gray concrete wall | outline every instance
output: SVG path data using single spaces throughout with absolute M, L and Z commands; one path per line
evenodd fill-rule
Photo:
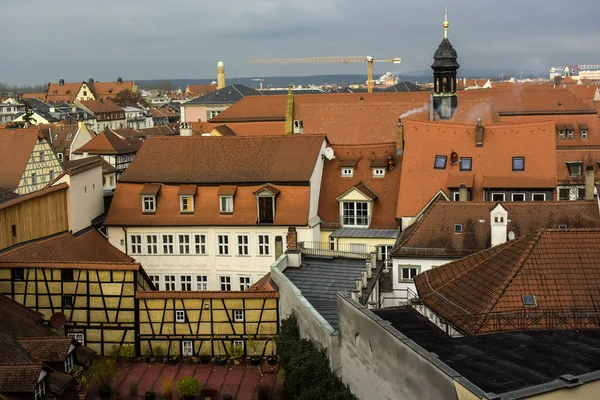
M 334 372 L 340 367 L 339 354 L 339 335 L 331 326 L 312 306 L 297 287 L 284 275 L 279 266 L 283 267 L 287 265 L 286 258 L 287 257 L 284 253 L 271 267 L 271 278 L 278 287 L 280 296 L 279 301 L 279 308 L 280 320 L 286 318 L 294 311 L 298 321 L 300 336 L 310 340 L 327 351 L 331 367 Z
M 340 368 L 337 373 L 359 399 L 398 400 L 458 400 L 453 378 L 461 376 L 443 364 L 433 355 L 422 348 L 392 327 L 390 323 L 383 320 L 345 294 L 339 293 L 337 306 L 339 319 L 338 326 L 340 341 Z

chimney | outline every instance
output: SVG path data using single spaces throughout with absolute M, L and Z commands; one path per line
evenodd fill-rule
M 219 61 L 218 64 L 217 84 L 217 89 L 221 89 L 225 87 L 225 76 L 224 65 L 222 61 Z
M 403 127 L 401 118 L 398 118 L 398 123 L 396 126 L 396 133 L 397 139 L 396 154 L 399 154 L 397 155 L 403 154 L 404 134 L 404 127 Z
M 467 188 L 465 184 L 460 184 L 459 191 L 459 200 L 460 202 L 464 202 L 468 201 L 468 192 Z
M 595 185 L 594 178 L 595 178 L 594 173 L 594 166 L 590 164 L 586 167 L 585 174 L 585 200 L 593 200 L 594 198 L 594 189 Z
M 476 146 L 479 147 L 483 147 L 484 137 L 484 133 L 485 129 L 482 123 L 482 119 L 478 117 L 478 122 L 476 128 Z
M 490 212 L 491 240 L 491 247 L 507 242 L 507 233 L 508 215 L 507 211 L 501 204 L 497 204 Z
M 302 254 L 299 248 L 297 238 L 297 232 L 295 227 L 289 227 L 287 235 L 286 234 L 287 249 L 285 253 L 288 258 L 288 267 L 300 267 L 302 263 Z
M 285 135 L 289 135 L 293 134 L 294 126 L 294 101 L 291 84 L 288 88 L 288 92 L 286 102 L 286 112 L 285 131 Z

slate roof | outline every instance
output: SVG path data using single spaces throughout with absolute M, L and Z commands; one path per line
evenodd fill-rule
M 421 91 L 421 87 L 411 82 L 406 81 L 402 81 L 392 86 L 390 86 L 384 89 L 375 88 L 376 90 L 380 90 L 386 92 L 416 92 Z
M 457 61 L 457 53 L 450 42 L 448 38 L 444 38 L 437 49 L 434 54 L 434 62 L 431 67 L 433 70 L 438 69 L 443 70 L 448 69 L 455 70 L 459 68 L 460 66 Z
M 17 188 L 38 139 L 43 136 L 38 128 L 16 129 L 4 128 L 0 127 L 0 189 L 13 190 Z
M 232 104 L 246 96 L 261 95 L 261 93 L 256 90 L 240 84 L 232 84 L 205 94 L 183 103 L 184 106 L 193 105 L 209 105 Z
M 149 137 L 123 176 L 120 182 L 140 182 L 215 184 L 309 182 L 325 138 L 321 136 L 290 135 L 292 136 L 250 138 L 230 137 Z M 171 160 L 170 168 L 165 168 L 160 163 L 156 163 L 156 159 Z
M 458 202 L 439 199 L 430 205 L 419 221 L 411 226 L 410 231 L 405 230 L 392 251 L 395 257 L 462 257 L 491 247 L 491 236 L 490 213 L 499 203 L 507 210 L 508 216 L 507 232 L 514 232 L 516 238 L 537 232 L 541 228 L 559 228 L 559 225 L 565 225 L 569 228 L 600 228 L 600 215 L 596 201 L 555 201 L 533 202 Z M 463 231 L 459 233 L 454 232 L 454 224 L 461 224 Z
M 515 398 L 528 398 L 534 394 L 557 388 L 561 389 L 567 387 L 564 382 L 555 382 L 562 376 L 568 374 L 578 376 L 588 373 L 597 373 L 600 369 L 600 331 L 531 331 L 498 333 L 472 337 L 451 338 L 411 307 L 398 307 L 373 310 L 376 315 L 391 323 L 393 327 L 434 356 L 431 360 L 436 363 L 444 363 L 486 393 L 502 395 L 502 399 Z M 522 390 L 512 397 L 507 393 Z M 535 385 L 544 385 L 534 389 Z
M 102 234 L 91 227 L 75 235 L 69 232 L 65 232 L 13 246 L 0 252 L 0 267 L 5 268 L 39 267 L 44 268 L 60 268 L 122 270 L 139 270 L 139 265 L 133 259 L 111 245 Z
M 19 196 L 18 194 L 11 191 L 0 188 L 0 203 L 13 199 Z
M 136 153 L 139 150 L 143 143 L 143 138 L 124 138 L 109 130 L 104 130 L 83 146 L 73 153 L 80 154 L 88 151 L 88 154 L 99 155 L 124 154 Z
M 600 292 L 600 274 L 598 274 L 600 254 L 600 229 L 569 229 L 563 230 L 542 230 L 416 275 L 414 280 L 421 302 L 466 335 L 474 335 L 500 331 L 523 330 L 583 330 L 600 328 L 598 321 L 599 305 L 597 297 Z M 535 296 L 536 305 L 530 307 L 522 300 L 524 295 Z M 580 313 L 578 318 L 574 318 L 574 312 Z

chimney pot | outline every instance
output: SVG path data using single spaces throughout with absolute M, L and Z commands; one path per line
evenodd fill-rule
M 464 202 L 468 201 L 468 192 L 467 188 L 465 184 L 461 184 L 459 188 L 459 200 L 460 202 Z
M 404 128 L 400 118 L 399 117 L 399 121 L 396 127 L 397 143 L 397 147 L 396 154 L 401 155 L 399 154 L 403 154 L 404 134 Z
M 585 173 L 585 200 L 593 200 L 594 198 L 594 189 L 595 185 L 594 178 L 595 178 L 594 173 L 594 166 L 589 164 L 586 168 Z
M 483 126 L 481 118 L 478 118 L 478 123 L 476 127 L 476 146 L 479 147 L 483 147 L 485 127 Z

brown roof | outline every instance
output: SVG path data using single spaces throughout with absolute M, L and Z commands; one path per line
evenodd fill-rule
M 58 124 L 54 124 L 38 125 L 44 134 L 53 150 L 56 152 L 65 154 L 65 156 L 69 156 L 69 148 L 79 129 L 78 124 L 71 124 L 62 123 Z
M 235 194 L 237 190 L 237 186 L 220 186 L 217 192 L 218 195 L 233 195 Z
M 258 214 L 256 196 L 252 193 L 264 187 L 262 185 L 238 186 L 234 198 L 234 212 L 230 214 L 221 214 L 219 200 L 220 186 L 199 186 L 194 199 L 194 213 L 184 214 L 180 213 L 180 203 L 178 194 L 180 187 L 176 185 L 162 185 L 161 189 L 157 196 L 156 212 L 152 214 L 143 214 L 140 193 L 144 184 L 139 184 L 119 182 L 115 191 L 114 198 L 104 225 L 147 226 L 185 226 L 242 225 L 251 226 L 257 224 Z M 273 185 L 279 192 L 275 203 L 276 211 L 273 225 L 280 226 L 300 226 L 308 224 L 310 190 L 310 186 L 289 186 Z
M 192 130 L 193 135 L 199 135 L 211 133 L 216 125 L 214 125 L 208 122 L 202 121 L 199 121 L 195 122 L 191 122 Z
M 190 94 L 198 95 L 202 95 L 213 91 L 217 89 L 217 85 L 211 84 L 207 84 L 209 85 L 188 85 L 187 90 L 189 90 Z
M 218 131 L 218 133 L 222 136 L 236 136 L 236 134 L 226 125 L 221 125 L 214 128 L 214 129 Z
M 449 176 L 474 176 L 472 199 L 483 199 L 483 177 L 494 176 L 514 180 L 515 184 L 524 179 L 533 179 L 554 180 L 556 175 L 555 129 L 553 122 L 547 122 L 513 125 L 491 125 L 485 127 L 483 147 L 475 147 L 475 125 L 442 124 L 435 122 L 405 121 L 404 126 L 405 149 L 396 217 L 415 216 L 441 189 L 449 195 L 448 182 Z M 472 171 L 459 171 L 459 164 L 453 166 L 450 161 L 452 152 L 457 153 L 458 157 L 472 157 Z M 525 157 L 525 171 L 512 171 L 512 157 Z M 437 155 L 447 156 L 447 164 L 445 169 L 434 169 L 434 163 Z
M 161 186 L 160 184 L 144 184 L 140 193 L 140 195 L 145 195 L 156 196 L 160 190 Z
M 236 299 L 259 298 L 279 298 L 279 293 L 275 291 L 198 291 L 139 291 L 136 294 L 136 298 L 143 299 Z
M 227 123 L 226 126 L 237 136 L 282 136 L 285 132 L 285 122 L 277 121 L 273 122 L 243 122 Z
M 311 136 L 293 135 L 293 136 L 249 138 L 231 137 L 149 137 L 123 176 L 120 182 L 200 183 L 204 184 L 274 182 L 308 182 L 311 176 L 325 138 L 321 136 Z M 171 160 L 170 168 L 164 168 L 162 164 L 155 162 L 158 160 Z
M 47 95 L 45 100 L 50 103 L 64 102 L 71 103 L 74 101 L 82 86 L 81 82 L 76 83 L 64 83 L 62 86 L 58 83 L 50 83 L 48 86 L 48 90 Z
M 178 195 L 195 195 L 198 188 L 196 185 L 183 185 L 179 187 Z
M 461 185 L 465 185 L 468 189 L 473 187 L 474 176 L 467 174 L 461 174 L 459 175 L 449 175 L 447 181 L 446 186 L 451 189 L 460 188 Z
M 249 288 L 248 287 L 247 291 L 259 292 L 263 292 L 276 291 L 272 285 L 271 282 L 271 276 L 270 272 L 264 276 L 256 282 Z
M 218 115 L 210 120 L 211 123 L 246 122 L 263 121 L 285 121 L 286 115 L 286 95 L 270 95 L 268 96 L 245 96 Z
M 102 113 L 117 112 L 124 113 L 123 109 L 112 101 L 108 99 L 104 100 L 89 100 L 81 101 L 80 103 L 95 115 Z
M 20 129 L 12 129 L 0 128 L 0 188 L 8 190 L 13 190 L 17 188 L 39 137 L 43 137 L 38 128 Z
M 571 176 L 567 166 L 567 162 L 582 162 L 582 173 L 588 165 L 594 166 L 595 174 L 595 181 L 600 181 L 600 148 L 578 149 L 569 149 L 563 148 L 561 149 L 557 149 L 556 154 L 557 180 L 558 184 L 575 185 L 585 185 L 584 174 L 577 177 Z
M 15 393 L 19 392 L 24 393 L 33 393 L 40 376 L 42 370 L 42 366 L 41 362 L 36 364 L 22 364 L 0 365 L 0 389 L 2 392 Z
M 11 199 L 0 203 L 0 210 L 19 204 L 23 202 L 61 190 L 65 190 L 69 187 L 67 183 L 62 183 L 57 185 L 48 187 L 20 196 Z
M 515 87 L 497 92 L 493 91 L 486 93 L 492 93 L 494 106 L 500 115 L 529 115 L 552 114 L 579 113 L 595 113 L 596 111 L 594 107 L 574 96 L 569 90 L 563 89 L 533 90 L 519 90 L 519 87 Z
M 116 81 L 113 82 L 94 82 L 91 87 L 95 97 L 99 100 L 114 99 L 118 93 L 126 91 L 134 91 L 134 81 L 124 81 L 120 84 Z
M 36 99 L 40 100 L 45 101 L 47 96 L 47 93 L 23 93 L 22 96 L 23 99 Z
M 167 108 L 151 108 L 150 110 L 153 118 L 168 118 L 179 117 L 179 115 L 173 112 Z
M 115 167 L 114 167 L 101 157 L 99 156 L 90 156 L 92 157 L 83 158 L 75 160 L 66 161 L 62 163 L 63 167 L 68 174 L 72 175 L 77 174 L 85 171 L 92 168 L 96 167 L 96 165 L 102 166 L 102 170 L 103 174 L 112 173 L 117 171 Z
M 139 270 L 139 265 L 133 259 L 114 247 L 95 229 L 91 228 L 76 235 L 67 232 L 28 242 L 8 248 L 0 253 L 0 268 L 10 268 L 23 267 L 92 269 L 125 270 Z
M 597 295 L 600 291 L 600 279 L 597 279 L 600 254 L 600 230 L 596 229 L 543 230 L 427 271 L 415 277 L 415 284 L 421 301 L 439 316 L 461 331 L 469 335 L 512 330 L 574 330 L 599 328 Z M 535 296 L 535 305 L 525 305 L 522 296 Z
M 374 229 L 397 229 L 397 224 L 395 218 L 402 165 L 402 157 L 396 155 L 396 142 L 387 144 L 356 146 L 332 145 L 336 159 L 330 161 L 325 160 L 320 192 L 318 215 L 327 227 L 334 228 L 339 226 L 339 201 L 336 199 L 350 188 L 361 183 L 366 184 L 378 196 L 373 205 L 373 211 L 370 227 Z M 371 164 L 371 159 L 387 159 L 393 156 L 394 166 L 393 170 L 386 169 L 385 178 L 373 177 L 373 172 Z M 337 158 L 345 158 L 353 161 L 354 169 L 352 177 L 342 177 L 340 167 Z
M 80 154 L 87 152 L 90 154 L 104 155 L 115 154 L 124 154 L 135 153 L 139 150 L 143 143 L 143 138 L 123 138 L 109 130 L 105 130 L 94 137 L 82 147 L 73 153 Z
M 507 189 L 516 188 L 529 188 L 552 189 L 556 186 L 555 178 L 545 179 L 526 178 L 514 177 L 491 177 L 485 176 L 483 179 L 483 183 L 482 187 L 488 189 L 498 189 L 503 188 Z
M 374 200 L 378 198 L 378 195 L 369 187 L 362 181 L 357 184 L 352 186 L 339 196 L 338 196 L 337 200 L 339 200 L 348 193 L 352 191 L 352 190 L 356 190 L 363 194 L 363 195 L 371 200 Z
M 543 228 L 557 228 L 561 225 L 565 225 L 569 228 L 600 228 L 600 213 L 597 204 L 593 201 L 558 201 L 536 202 L 464 202 L 438 200 L 431 204 L 420 220 L 403 233 L 394 249 L 394 256 L 451 258 L 465 256 L 489 248 L 491 244 L 490 212 L 500 203 L 508 213 L 508 221 L 507 232 L 513 232 L 516 237 L 521 237 Z M 454 232 L 454 224 L 462 224 L 462 233 Z
M 73 342 L 72 338 L 64 337 L 53 337 L 43 336 L 41 337 L 22 337 L 16 339 L 19 344 L 28 354 L 32 360 L 42 362 L 51 362 L 64 361 Z

